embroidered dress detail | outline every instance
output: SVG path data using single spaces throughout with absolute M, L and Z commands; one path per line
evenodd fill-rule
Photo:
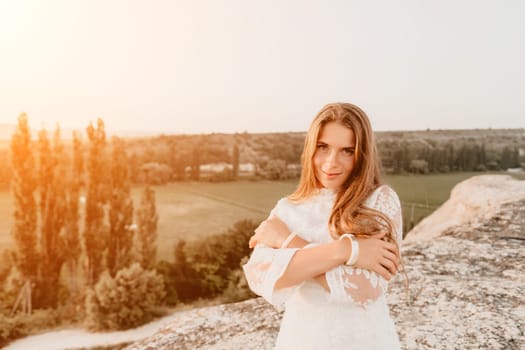
M 279 309 L 285 309 L 275 349 L 331 350 L 364 349 L 400 349 L 399 341 L 389 311 L 385 296 L 387 289 L 387 281 L 374 272 L 345 265 L 340 265 L 326 272 L 325 276 L 330 292 L 326 291 L 320 284 L 310 279 L 292 287 L 274 290 L 276 281 L 282 276 L 297 249 L 293 248 L 275 249 L 258 245 L 243 268 L 249 287 Z M 292 203 L 283 197 L 269 215 L 275 214 L 286 223 L 289 228 L 310 243 L 303 249 L 334 240 L 328 232 L 328 220 L 336 195 L 334 191 L 322 188 L 316 195 L 302 203 Z M 364 204 L 368 207 L 382 212 L 393 222 L 395 238 L 400 244 L 402 237 L 402 220 L 400 203 L 396 193 L 389 186 L 381 186 L 368 197 Z

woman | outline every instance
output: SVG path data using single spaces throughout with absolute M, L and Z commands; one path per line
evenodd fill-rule
M 402 239 L 401 209 L 398 197 L 390 187 L 381 184 L 377 151 L 368 117 L 359 107 L 348 103 L 336 103 L 325 106 L 314 119 L 306 136 L 302 159 L 301 180 L 295 192 L 279 201 L 267 220 L 257 228 L 249 243 L 254 250 L 249 260 L 243 267 L 250 288 L 276 307 L 285 309 L 275 348 L 288 350 L 299 349 L 400 349 L 399 342 L 385 297 L 387 282 L 399 269 L 399 246 Z

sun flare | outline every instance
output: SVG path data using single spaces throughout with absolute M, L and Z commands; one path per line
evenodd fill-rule
M 0 37 L 5 39 L 17 34 L 19 32 L 27 25 L 27 20 L 29 16 L 31 4 L 30 1 L 26 1 L 22 0 L 20 1 L 0 0 Z

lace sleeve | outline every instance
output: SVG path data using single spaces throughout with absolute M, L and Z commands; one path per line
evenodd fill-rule
M 375 190 L 378 192 L 373 201 L 371 205 L 372 208 L 384 213 L 385 215 L 389 217 L 392 222 L 394 231 L 393 234 L 399 246 L 403 240 L 402 219 L 401 204 L 397 194 L 391 187 L 385 185 Z
M 290 261 L 298 248 L 281 249 L 277 249 L 261 246 L 256 246 L 248 262 L 242 267 L 250 289 L 255 293 L 263 297 L 271 304 L 277 307 L 282 307 L 287 299 L 294 292 L 298 285 L 275 290 L 275 285 L 277 281 L 284 273 Z
M 326 272 L 326 278 L 330 291 L 330 300 L 335 301 L 346 301 L 358 304 L 364 307 L 385 294 L 387 287 L 387 281 L 383 278 L 374 272 L 357 268 L 353 268 L 345 265 L 341 265 Z M 392 222 L 394 227 L 394 235 L 399 245 L 402 239 L 402 222 L 401 207 L 399 199 L 396 193 L 389 186 L 382 186 L 375 191 L 372 195 L 370 207 L 382 212 L 388 216 Z
M 263 297 L 271 304 L 281 309 L 285 302 L 301 284 L 281 289 L 275 290 L 275 285 L 278 279 L 282 276 L 286 269 L 295 252 L 299 250 L 298 248 L 275 249 L 262 245 L 257 245 L 254 249 L 247 263 L 242 266 L 244 274 L 248 283 L 250 289 L 256 294 Z M 270 216 L 274 214 L 279 216 L 281 207 L 283 200 L 281 200 L 271 212 Z

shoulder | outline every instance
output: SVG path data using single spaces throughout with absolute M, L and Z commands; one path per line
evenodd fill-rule
M 399 199 L 398 195 L 394 189 L 388 185 L 385 184 L 378 187 L 375 191 L 379 192 L 379 195 L 399 201 Z
M 278 214 L 290 207 L 291 203 L 289 199 L 286 197 L 282 197 L 284 198 L 279 199 L 272 210 L 270 214 L 270 216 L 273 215 L 280 215 Z
M 400 200 L 398 195 L 393 188 L 388 185 L 384 184 L 376 188 L 366 200 L 366 205 L 373 208 L 384 205 L 384 203 L 390 203 L 396 206 L 400 206 Z
M 306 199 L 302 201 L 296 201 L 292 200 L 287 196 L 278 200 L 275 206 L 272 210 L 270 215 L 278 215 L 276 216 L 286 215 L 289 213 L 295 213 L 300 212 L 304 210 L 310 210 L 314 209 L 317 204 L 317 195 L 310 198 Z

